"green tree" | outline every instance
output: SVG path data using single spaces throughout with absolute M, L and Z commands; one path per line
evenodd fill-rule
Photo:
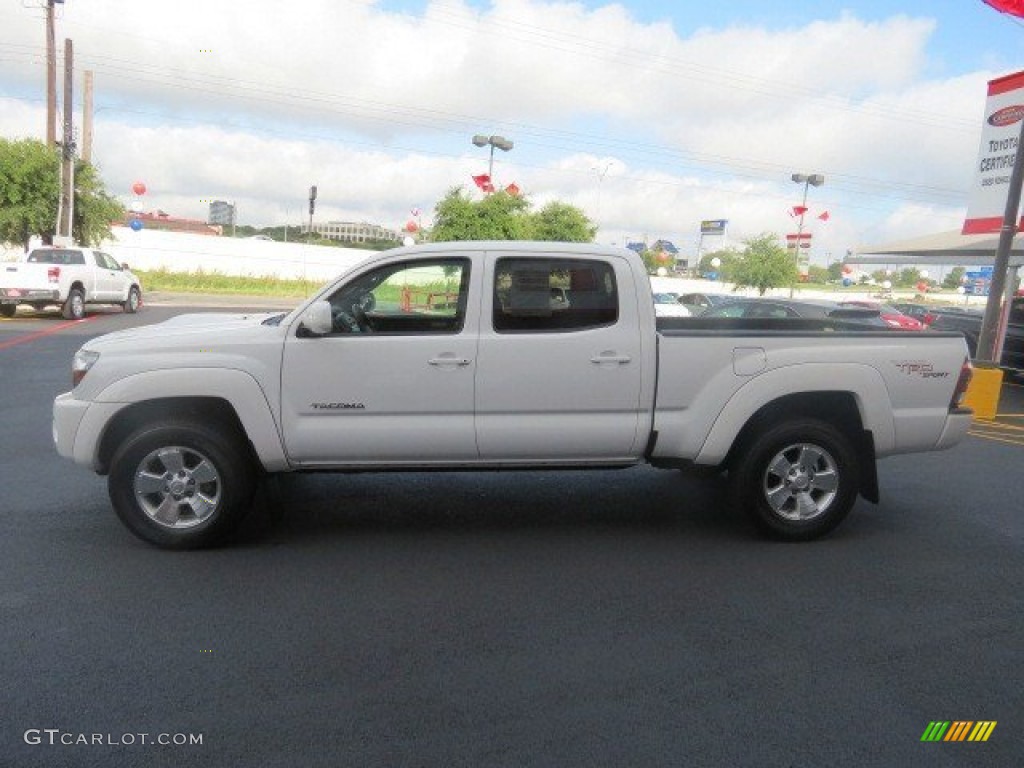
M 960 266 L 956 266 L 947 274 L 943 281 L 942 286 L 947 289 L 954 290 L 963 283 L 962 282 L 966 273 L 965 267 Z
M 738 261 L 741 257 L 740 253 L 731 249 L 724 249 L 703 254 L 700 259 L 698 265 L 698 273 L 702 275 L 712 272 L 717 272 L 720 280 L 727 281 L 732 281 L 732 274 Z M 713 259 L 718 258 L 721 264 L 716 268 L 712 265 Z
M 579 208 L 559 201 L 551 201 L 533 215 L 533 226 L 532 239 L 543 241 L 572 242 L 592 242 L 597 232 L 597 226 L 593 224 Z
M 435 206 L 434 225 L 429 238 L 434 241 L 491 240 L 533 240 L 579 242 L 593 241 L 596 228 L 578 208 L 557 201 L 549 203 L 537 213 L 531 212 L 531 204 L 526 197 L 501 191 L 490 194 L 476 201 L 461 187 L 455 187 Z
M 829 271 L 826 267 L 822 267 L 817 265 L 808 265 L 808 282 L 818 284 L 826 283 L 829 279 Z
M 843 274 L 842 269 L 844 265 L 839 262 L 832 262 L 827 266 L 828 279 L 833 280 L 843 280 Z
M 797 277 L 797 270 L 794 258 L 780 245 L 778 236 L 771 233 L 765 233 L 745 241 L 746 247 L 738 260 L 730 277 L 736 288 L 753 287 L 763 296 L 768 289 L 793 284 Z
M 75 242 L 85 246 L 95 246 L 105 239 L 110 237 L 112 223 L 122 220 L 125 214 L 125 208 L 120 202 L 106 192 L 97 170 L 93 165 L 81 161 L 76 163 L 75 180 L 75 202 L 72 227 Z
M 60 192 L 60 155 L 58 149 L 46 147 L 44 143 L 36 140 L 9 140 L 0 138 L 0 241 L 27 246 L 30 238 L 36 234 L 49 243 L 56 233 L 56 223 Z M 75 198 L 72 234 L 76 241 L 84 245 L 94 245 L 110 235 L 111 224 L 124 216 L 124 207 L 106 193 L 95 166 L 81 161 L 75 161 Z

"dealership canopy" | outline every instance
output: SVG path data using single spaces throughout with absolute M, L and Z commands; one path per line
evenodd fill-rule
M 845 263 L 856 265 L 882 265 L 901 264 L 917 266 L 932 264 L 938 266 L 990 266 L 994 264 L 999 235 L 986 234 L 976 235 L 963 235 L 958 229 L 905 240 L 860 247 L 848 253 Z M 1024 243 L 1015 241 L 1009 256 L 1009 266 L 1014 267 L 1024 266 Z

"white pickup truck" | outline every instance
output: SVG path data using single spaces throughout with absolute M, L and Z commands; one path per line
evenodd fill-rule
M 259 474 L 311 470 L 623 468 L 646 461 L 660 467 L 728 469 L 734 500 L 770 532 L 788 539 L 810 539 L 834 529 L 861 495 L 877 503 L 876 458 L 898 453 L 944 449 L 958 442 L 967 431 L 972 413 L 959 405 L 972 373 L 962 335 L 896 331 L 805 320 L 769 321 L 688 318 L 656 320 L 650 285 L 641 260 L 632 251 L 592 245 L 467 241 L 396 249 L 363 262 L 289 314 L 183 315 L 159 324 L 112 333 L 87 342 L 72 364 L 73 390 L 55 398 L 52 431 L 58 453 L 105 475 L 114 509 L 135 535 L 168 549 L 207 546 L 223 541 L 248 510 Z
M 117 304 L 129 313 L 136 312 L 141 302 L 141 287 L 137 277 L 107 254 L 93 249 L 73 247 L 40 247 L 32 250 L 19 262 L 0 263 L 0 316 L 13 317 L 19 304 L 29 305 L 40 310 L 52 305 L 60 306 L 64 319 L 83 319 L 88 304 Z

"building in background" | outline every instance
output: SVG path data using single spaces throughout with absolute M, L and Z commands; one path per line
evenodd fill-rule
M 233 227 L 236 223 L 236 207 L 234 203 L 218 200 L 214 200 L 209 205 L 208 223 L 212 225 L 219 225 L 223 227 Z
M 402 233 L 378 225 L 365 222 L 351 222 L 330 221 L 326 222 L 313 222 L 312 231 L 323 238 L 340 242 L 357 243 L 362 243 L 378 241 L 400 242 L 402 238 Z M 309 233 L 309 224 L 303 224 L 301 230 L 304 235 Z
M 183 232 L 197 234 L 219 236 L 223 234 L 223 227 L 219 225 L 209 224 L 200 220 L 174 217 L 161 210 L 146 213 L 132 212 L 127 214 L 121 224 L 126 227 L 136 228 L 132 225 L 133 219 L 137 224 L 138 228 L 159 231 Z

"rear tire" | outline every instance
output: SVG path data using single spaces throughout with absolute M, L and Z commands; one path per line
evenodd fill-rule
M 733 502 L 752 518 L 761 529 L 779 538 L 794 541 L 810 540 L 828 534 L 843 521 L 856 501 L 860 482 L 859 462 L 851 440 L 829 423 L 813 419 L 802 419 L 770 428 L 755 436 L 731 473 Z
M 165 420 L 141 427 L 124 441 L 113 455 L 108 482 L 108 492 L 117 515 L 135 535 L 153 545 L 168 549 L 197 549 L 219 545 L 231 535 L 249 511 L 255 484 L 256 473 L 240 439 L 199 423 L 186 420 Z
M 62 315 L 65 319 L 72 320 L 79 320 L 84 318 L 85 314 L 85 301 L 84 294 L 80 288 L 72 288 L 69 292 L 68 296 L 62 307 Z
M 13 317 L 16 313 L 17 305 L 11 304 L 4 304 L 0 306 L 0 316 L 7 318 Z

